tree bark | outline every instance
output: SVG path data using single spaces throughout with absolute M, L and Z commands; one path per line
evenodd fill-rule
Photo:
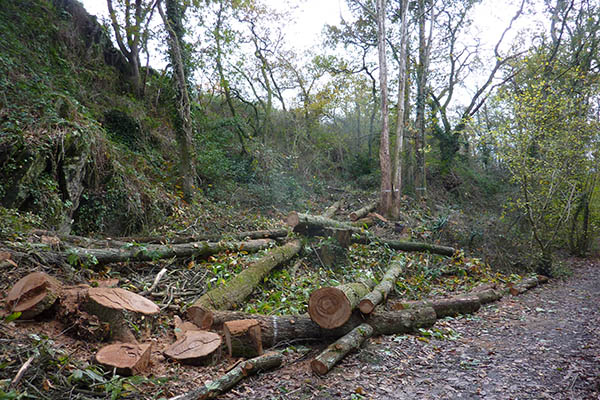
M 392 182 L 389 139 L 389 120 L 388 115 L 389 111 L 388 102 L 387 72 L 386 49 L 386 31 L 385 27 L 386 11 L 386 0 L 377 0 L 377 37 L 379 68 L 380 95 L 381 113 L 381 132 L 379 154 L 380 168 L 381 172 L 380 195 L 380 204 L 381 213 L 387 216 L 390 213 L 392 204 Z
M 378 202 L 374 202 L 367 205 L 362 208 L 351 213 L 350 213 L 349 217 L 352 222 L 356 221 L 364 217 L 365 217 L 371 212 L 375 210 L 378 204 Z
M 333 217 L 338 210 L 343 206 L 345 200 L 341 199 L 332 204 L 330 207 L 326 209 L 322 216 L 328 218 L 333 218 Z
M 281 354 L 276 352 L 270 352 L 258 357 L 243 362 L 239 364 L 229 372 L 217 379 L 187 393 L 173 397 L 168 400 L 196 400 L 213 398 L 227 391 L 233 387 L 244 378 L 255 374 L 259 372 L 279 367 L 281 365 L 283 358 Z
M 384 239 L 375 237 L 374 238 L 363 236 L 351 239 L 355 243 L 367 244 L 374 241 L 386 245 L 392 249 L 397 250 L 411 252 L 427 252 L 450 257 L 453 256 L 456 250 L 454 248 L 450 247 L 420 242 L 408 242 Z
M 193 322 L 204 329 L 220 330 L 226 321 L 241 319 L 255 319 L 260 323 L 263 344 L 263 348 L 269 348 L 282 343 L 300 341 L 316 341 L 329 338 L 336 339 L 346 334 L 363 323 L 367 323 L 373 327 L 375 335 L 388 335 L 414 332 L 420 328 L 429 328 L 436 322 L 436 314 L 434 309 L 430 307 L 420 307 L 397 311 L 388 311 L 376 310 L 366 318 L 358 312 L 354 312 L 349 321 L 341 327 L 334 329 L 324 329 L 312 321 L 307 314 L 295 316 L 270 316 L 230 311 L 214 311 L 210 326 L 206 324 L 206 320 L 195 319 L 193 315 L 188 315 Z
M 461 314 L 472 314 L 479 310 L 481 304 L 478 296 L 470 294 L 468 295 L 460 295 L 445 299 L 440 299 L 417 301 L 397 302 L 391 307 L 395 309 L 409 309 L 425 307 L 432 307 L 435 311 L 437 319 L 440 319 L 448 316 L 452 316 L 454 317 Z
M 258 321 L 254 319 L 247 319 L 243 320 L 237 320 L 225 322 L 223 328 L 226 343 L 230 357 L 237 357 L 252 358 L 263 354 L 263 349 L 261 335 L 261 329 Z
M 353 311 L 358 305 L 362 297 L 371 291 L 375 284 L 372 280 L 365 280 L 358 282 L 349 283 L 335 287 L 323 287 L 311 293 L 308 305 L 308 313 L 313 321 L 323 328 L 328 329 L 333 329 L 341 326 L 349 320 Z
M 399 276 L 402 272 L 404 268 L 404 263 L 396 259 L 393 261 L 378 285 L 369 293 L 363 297 L 359 303 L 359 309 L 364 314 L 370 314 L 375 308 L 379 304 L 385 300 L 394 287 Z
M 334 365 L 338 363 L 342 359 L 350 352 L 359 349 L 362 344 L 370 337 L 373 335 L 374 329 L 369 325 L 365 323 L 360 325 L 330 345 L 311 362 L 311 369 L 316 373 L 320 375 L 324 375 L 332 369 Z
M 235 251 L 244 250 L 250 252 L 255 252 L 269 247 L 274 241 L 267 239 L 257 239 L 243 242 L 221 242 L 217 243 L 205 242 L 196 242 L 184 244 L 164 245 L 136 245 L 125 248 L 92 249 L 77 247 L 68 247 L 66 251 L 70 254 L 76 255 L 82 264 L 96 264 L 101 265 L 110 263 L 127 262 L 153 261 L 159 259 L 177 257 L 197 257 L 206 256 L 225 251 Z
M 361 232 L 361 229 L 350 224 L 334 220 L 326 217 L 300 213 L 292 212 L 287 217 L 287 224 L 294 229 L 292 230 L 295 232 L 307 235 L 317 235 L 322 233 L 327 228 L 332 228 L 346 230 L 353 232 Z
M 175 107 L 177 111 L 177 117 L 175 120 L 175 131 L 180 150 L 180 171 L 181 175 L 183 196 L 186 201 L 190 201 L 192 197 L 196 176 L 195 165 L 192 158 L 193 148 L 193 141 L 192 137 L 193 131 L 192 124 L 190 100 L 188 90 L 186 71 L 182 50 L 183 37 L 180 5 L 177 0 L 166 0 L 168 18 L 163 12 L 160 3 L 158 3 L 158 9 L 161 16 L 168 35 L 169 54 L 176 84 L 177 100 Z
M 225 284 L 206 293 L 195 302 L 188 310 L 188 315 L 198 315 L 194 320 L 198 318 L 202 319 L 206 318 L 210 319 L 211 310 L 218 310 L 234 308 L 236 304 L 244 301 L 271 270 L 295 256 L 302 248 L 300 240 L 293 240 L 285 245 L 271 250 L 268 254 L 256 261 L 243 271 Z
M 470 292 L 471 295 L 477 296 L 481 305 L 482 305 L 496 301 L 502 298 L 503 294 L 501 291 L 491 288 L 485 290 Z
M 136 237 L 127 237 L 118 238 L 116 239 L 122 243 L 132 242 L 154 244 L 162 244 L 166 243 L 173 244 L 180 244 L 203 241 L 218 242 L 226 240 L 268 239 L 274 239 L 286 237 L 289 233 L 289 229 L 279 228 L 281 229 L 261 230 L 253 231 L 233 232 L 218 234 L 197 235 L 168 237 L 162 236 Z M 106 247 L 115 247 L 110 245 L 105 246 Z

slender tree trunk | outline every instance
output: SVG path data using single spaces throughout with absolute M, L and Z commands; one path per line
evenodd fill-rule
M 169 52 L 173 69 L 177 92 L 177 115 L 175 123 L 176 127 L 176 135 L 180 150 L 180 155 L 181 159 L 180 170 L 182 181 L 182 190 L 185 199 L 189 201 L 192 196 L 196 173 L 192 157 L 192 151 L 193 147 L 192 138 L 192 127 L 190 101 L 188 92 L 184 61 L 181 46 L 182 38 L 178 36 L 177 31 L 181 36 L 183 30 L 181 18 L 182 17 L 181 6 L 177 0 L 166 0 L 167 13 L 169 16 L 167 19 L 159 3 L 158 9 L 168 34 Z
M 389 215 L 391 210 L 392 202 L 392 185 L 391 166 L 389 144 L 389 132 L 387 71 L 385 41 L 386 37 L 385 22 L 386 0 L 377 0 L 378 45 L 380 90 L 381 100 L 381 122 L 382 120 L 380 143 L 379 153 L 381 174 L 380 197 L 380 210 L 385 215 Z
M 426 19 L 425 0 L 418 0 L 419 47 L 419 62 L 417 66 L 417 90 L 416 113 L 416 126 L 415 149 L 416 166 L 415 171 L 415 188 L 418 198 L 426 198 L 426 180 L 425 157 L 425 109 L 428 59 L 427 58 L 427 43 L 425 35 L 425 25 Z
M 407 12 L 408 0 L 401 0 L 401 36 L 398 77 L 399 81 L 397 113 L 396 139 L 395 154 L 395 164 L 392 188 L 393 188 L 392 197 L 393 204 L 391 210 L 391 215 L 396 218 L 399 216 L 401 207 L 403 162 L 404 130 L 405 101 L 406 74 L 406 46 L 408 33 Z

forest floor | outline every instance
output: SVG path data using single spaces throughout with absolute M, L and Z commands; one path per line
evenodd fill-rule
M 562 280 L 554 280 L 516 297 L 506 296 L 498 302 L 485 306 L 476 314 L 436 322 L 435 332 L 444 332 L 440 339 L 433 336 L 386 336 L 371 339 L 365 348 L 345 359 L 323 378 L 315 376 L 310 370 L 309 361 L 320 351 L 317 347 L 303 355 L 291 356 L 282 368 L 247 380 L 221 398 L 230 399 L 467 399 L 600 399 L 600 259 L 592 260 L 570 260 L 574 275 Z

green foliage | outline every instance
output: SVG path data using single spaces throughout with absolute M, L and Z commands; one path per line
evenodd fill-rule
M 0 207 L 0 238 L 6 240 L 14 240 L 22 233 L 30 230 L 34 228 L 38 228 L 42 227 L 42 219 L 37 215 L 27 212 L 23 212 L 13 209 L 7 209 L 1 206 Z
M 136 120 L 126 113 L 120 110 L 115 109 L 111 109 L 104 114 L 104 126 L 111 139 L 123 144 L 132 149 L 136 149 L 139 148 L 138 142 L 142 133 L 141 125 Z

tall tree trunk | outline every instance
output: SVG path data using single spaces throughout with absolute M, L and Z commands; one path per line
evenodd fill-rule
M 419 44 L 419 61 L 417 67 L 417 90 L 416 113 L 415 159 L 416 157 L 415 180 L 415 189 L 418 197 L 422 198 L 426 197 L 426 180 L 425 157 L 425 108 L 428 60 L 427 53 L 427 43 L 425 35 L 426 12 L 424 0 L 418 0 L 418 6 Z
M 391 210 L 392 202 L 392 195 L 391 166 L 389 144 L 389 130 L 387 82 L 387 71 L 385 41 L 386 37 L 385 22 L 386 0 L 377 0 L 378 47 L 379 65 L 380 94 L 381 98 L 381 123 L 382 121 L 379 153 L 381 174 L 380 197 L 380 210 L 385 215 L 389 215 Z
M 391 210 L 391 215 L 396 218 L 399 216 L 401 207 L 403 162 L 404 133 L 405 99 L 406 75 L 406 48 L 408 32 L 407 13 L 408 0 L 400 0 L 401 4 L 401 37 L 399 61 L 399 70 L 398 74 L 399 84 L 398 93 L 397 116 L 395 156 L 394 158 L 395 164 L 392 188 L 393 188 L 392 197 L 393 204 Z
M 169 53 L 176 85 L 177 95 L 175 126 L 177 140 L 179 145 L 181 158 L 180 171 L 182 182 L 182 188 L 184 199 L 189 201 L 192 196 L 196 173 L 192 157 L 192 127 L 190 101 L 189 96 L 182 49 L 182 39 L 183 31 L 181 6 L 177 0 L 166 0 L 166 5 L 168 17 L 164 14 L 160 3 L 158 9 L 168 34 Z

